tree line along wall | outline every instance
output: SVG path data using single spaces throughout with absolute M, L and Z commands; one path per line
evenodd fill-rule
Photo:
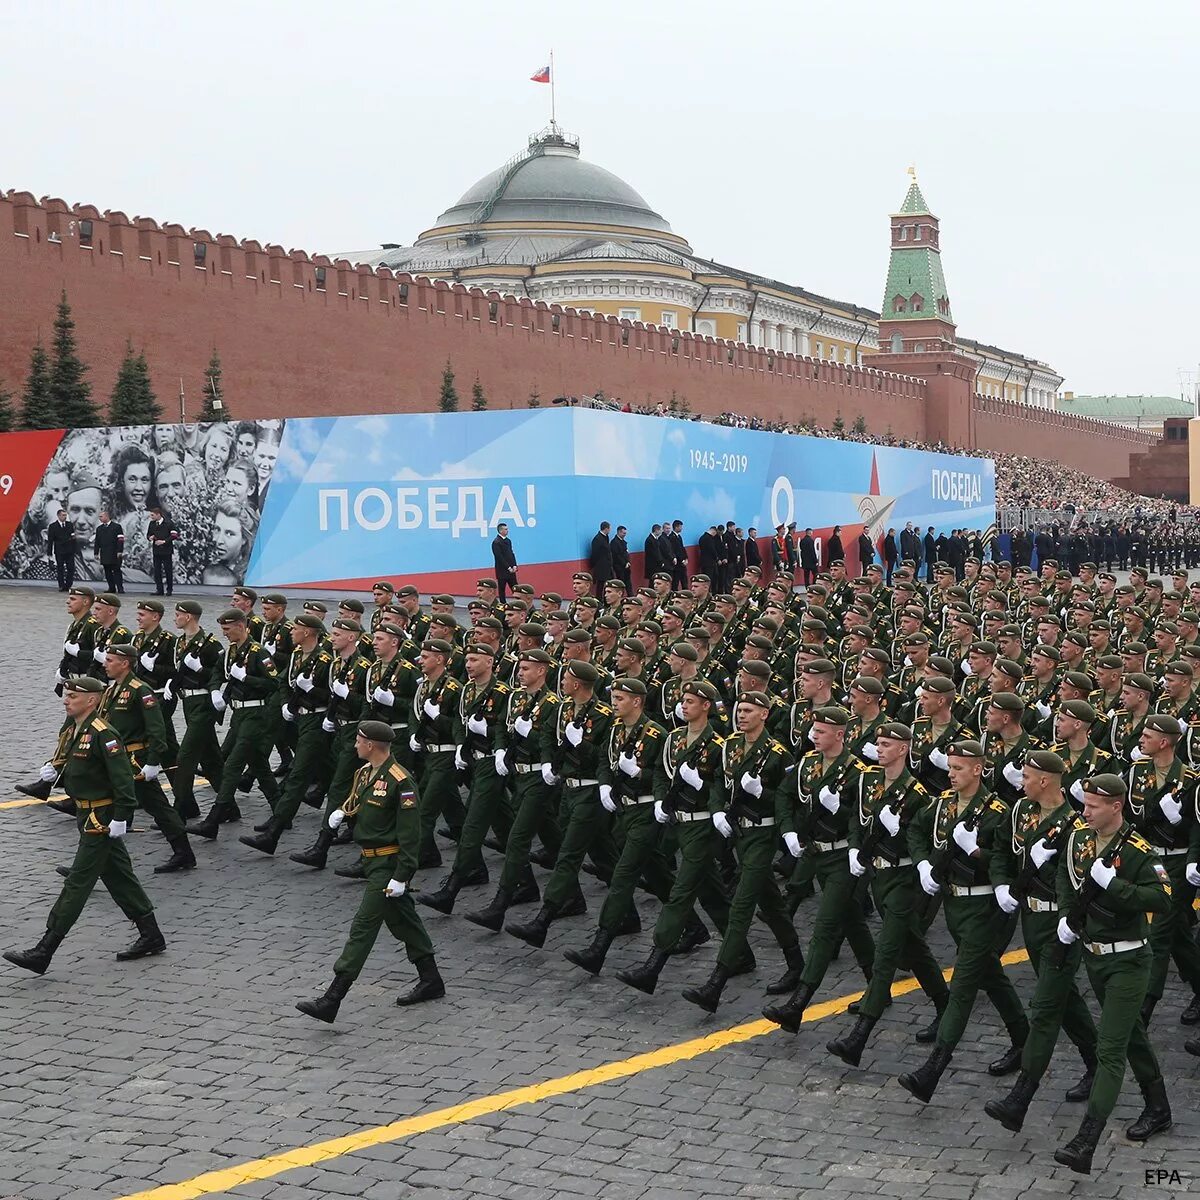
M 872 434 L 927 438 L 926 381 L 882 371 L 829 363 L 426 280 L 201 230 L 11 191 L 0 196 L 0 317 L 0 385 L 19 393 L 34 343 L 49 340 L 55 304 L 65 288 L 75 318 L 79 345 L 97 397 L 110 393 L 128 339 L 144 351 L 168 420 L 182 379 L 191 418 L 198 412 L 206 365 L 214 347 L 221 356 L 232 412 L 244 418 L 429 410 L 436 406 L 442 368 L 450 360 L 464 404 L 477 374 L 491 407 L 523 407 L 535 388 L 545 404 L 558 394 L 605 393 L 637 405 L 677 402 L 707 416 L 731 410 L 771 421 L 811 419 L 827 427 L 840 415 L 848 428 L 861 415 Z M 1128 453 L 1147 444 L 1109 433 L 1105 424 L 1064 417 L 1029 426 L 1024 406 L 983 410 L 965 383 L 955 401 L 972 411 L 973 442 L 978 448 L 1033 452 L 1112 476 L 1128 474 Z

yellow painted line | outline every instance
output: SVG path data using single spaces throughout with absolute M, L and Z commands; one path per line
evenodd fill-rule
M 44 805 L 46 801 L 31 797 L 27 798 L 23 798 L 0 802 L 0 811 L 40 805 Z M 197 776 L 194 781 L 194 788 L 211 787 L 209 781 L 205 777 Z M 164 774 L 158 778 L 160 783 L 167 792 L 173 791 L 168 777 Z M 57 801 L 67 798 L 65 793 L 53 793 L 48 799 Z
M 402 1120 L 198 1175 L 190 1179 L 123 1196 L 117 1200 L 188 1200 L 223 1193 L 246 1184 L 272 1178 L 293 1169 L 312 1166 L 363 1149 L 392 1142 L 629 1077 L 661 1067 L 668 1066 L 779 1031 L 779 1027 L 765 1020 L 758 1020 L 593 1068 L 420 1114 Z M 845 1012 L 850 1003 L 863 997 L 861 991 L 811 1006 L 803 1015 L 804 1024 Z M 914 977 L 892 985 L 891 994 L 897 998 L 920 987 Z M 1029 960 L 1025 949 L 1005 953 L 1001 962 L 1010 966 Z M 947 969 L 943 975 L 949 980 L 953 970 Z
M 28 797 L 30 798 L 24 798 L 0 802 L 0 810 L 13 809 L 37 805 L 42 805 L 46 802 L 36 798 Z

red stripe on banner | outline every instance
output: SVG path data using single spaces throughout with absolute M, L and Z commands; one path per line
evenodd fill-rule
M 0 438 L 0 555 L 6 552 L 17 528 L 29 509 L 35 492 L 42 480 L 47 466 L 61 442 L 66 430 L 27 431 L 7 434 Z M 46 503 L 51 503 L 52 497 L 47 492 Z

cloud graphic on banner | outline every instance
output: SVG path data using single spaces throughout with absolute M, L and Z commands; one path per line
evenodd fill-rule
M 695 490 L 690 493 L 685 506 L 688 513 L 704 519 L 706 524 L 725 523 L 736 506 L 732 495 L 722 487 L 707 496 Z

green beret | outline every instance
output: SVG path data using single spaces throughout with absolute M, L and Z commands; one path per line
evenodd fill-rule
M 712 638 L 710 631 L 700 626 L 691 626 L 686 631 L 684 636 L 688 639 L 710 644 Z
M 645 632 L 657 637 L 661 637 L 663 632 L 662 626 L 659 622 L 652 620 L 645 620 L 637 623 L 634 627 L 635 632 Z
M 502 633 L 504 627 L 503 623 L 497 618 L 493 616 L 486 616 L 479 619 L 475 624 L 475 628 L 480 629 L 487 629 Z
M 772 636 L 778 632 L 779 628 L 779 623 L 772 618 L 765 616 L 761 616 L 753 622 L 752 628 L 760 628 L 768 631 Z M 819 622 L 816 623 L 821 625 L 822 632 L 826 628 Z
M 1176 717 L 1165 714 L 1154 713 L 1145 719 L 1144 728 L 1172 736 L 1179 737 L 1183 731 L 1180 721 Z
M 971 739 L 966 739 L 952 743 L 947 752 L 949 756 L 973 759 L 982 759 L 986 756 L 981 742 Z
M 361 624 L 355 619 L 338 617 L 331 623 L 331 628 L 354 633 L 360 635 L 363 631 Z
M 543 648 L 538 647 L 520 652 L 519 661 L 524 662 L 531 662 L 548 665 L 553 664 L 553 659 Z
M 1057 647 L 1048 644 L 1038 643 L 1031 649 L 1031 655 L 1035 655 L 1047 658 L 1056 663 L 1061 662 L 1061 653 Z
M 338 607 L 342 609 L 360 614 L 365 613 L 364 604 L 356 598 L 346 598 L 339 602 Z
M 1003 626 L 996 631 L 996 637 L 1013 638 L 1021 639 L 1021 630 L 1018 625 L 1010 623 Z
M 926 645 L 930 642 L 927 633 L 916 631 L 905 636 L 904 641 L 904 646 L 915 646 Z
M 998 653 L 998 648 L 993 642 L 985 640 L 977 640 L 972 642 L 969 648 L 970 651 L 989 657 L 995 657 Z
M 1076 688 L 1088 692 L 1092 691 L 1095 685 L 1092 677 L 1085 672 L 1079 671 L 1068 671 L 1063 677 L 1062 682 L 1067 683 Z
M 294 618 L 294 625 L 311 629 L 322 635 L 326 634 L 326 628 L 323 621 L 313 613 L 302 613 Z
M 254 589 L 246 586 L 238 586 L 233 589 L 233 594 L 249 600 L 252 604 L 256 602 L 258 598 L 257 593 Z
M 851 718 L 850 714 L 842 707 L 834 705 L 817 708 L 812 714 L 814 723 L 828 724 L 844 728 L 849 725 Z
M 714 624 L 721 628 L 725 627 L 727 623 L 725 616 L 714 609 L 704 614 L 702 621 Z
M 813 632 L 819 632 L 823 634 L 828 632 L 825 622 L 817 618 L 808 617 L 801 621 L 801 629 Z
M 1047 750 L 1036 750 L 1027 754 L 1025 758 L 1025 765 L 1029 766 L 1046 773 L 1057 775 L 1065 774 L 1066 768 L 1062 759 L 1057 753 Z
M 540 595 L 540 600 L 545 603 L 555 606 L 561 605 L 563 599 L 561 595 L 555 592 L 546 592 Z
M 996 659 L 994 664 L 994 669 L 998 670 L 1003 674 L 1015 680 L 1020 680 L 1023 676 L 1023 671 L 1019 663 L 1007 658 L 1001 657 Z
M 773 641 L 769 638 L 759 634 L 752 634 L 747 637 L 745 644 L 764 651 L 770 651 L 775 648 Z
M 952 694 L 956 691 L 953 679 L 946 675 L 938 675 L 922 681 L 921 686 L 925 691 L 930 691 L 941 694 Z
M 605 589 L 611 589 L 623 592 L 628 590 L 623 580 L 614 578 L 605 581 L 603 585 Z
M 430 604 L 454 605 L 454 598 L 448 594 L 438 594 L 430 596 Z
M 1194 675 L 1194 671 L 1190 663 L 1182 661 L 1176 661 L 1167 665 L 1164 672 L 1165 674 L 1178 675 L 1191 679 Z
M 643 643 L 639 639 L 630 637 L 622 639 L 618 642 L 618 647 L 624 650 L 628 653 L 644 658 L 646 654 L 646 649 Z
M 887 738 L 907 742 L 911 742 L 912 734 L 910 727 L 898 721 L 888 721 L 879 726 L 876 734 L 877 738 Z
M 287 598 L 284 594 L 277 592 L 266 593 L 262 597 L 262 602 L 285 606 L 287 603 Z
M 1065 635 L 1063 640 L 1064 644 L 1069 643 L 1083 649 L 1087 649 L 1089 645 L 1088 637 L 1084 632 L 1077 630 L 1072 630 Z
M 929 660 L 929 665 L 942 674 L 951 677 L 953 676 L 957 665 L 947 657 L 940 655 L 932 655 Z
M 163 602 L 155 599 L 146 599 L 137 602 L 136 608 L 139 610 L 152 612 L 160 616 L 165 612 Z
M 603 628 L 613 630 L 620 630 L 621 626 L 618 619 L 608 614 L 606 614 L 596 619 L 595 624 L 597 628 Z
M 388 593 L 394 593 L 395 589 L 393 585 L 388 581 L 384 580 L 379 580 L 372 584 L 371 591 L 382 590 Z M 477 581 L 477 586 L 490 586 L 495 589 L 495 582 L 490 579 L 482 579 Z
M 1176 619 L 1178 623 L 1185 623 L 1193 625 L 1200 624 L 1200 615 L 1192 610 L 1185 610 L 1179 613 Z
M 573 573 L 572 578 L 573 581 L 593 582 L 593 575 L 589 572 L 582 571 Z
M 826 659 L 818 658 L 805 663 L 801 669 L 802 673 L 813 675 L 834 675 L 836 672 L 836 667 L 834 663 Z
M 1124 782 L 1118 775 L 1109 773 L 1103 773 L 1094 775 L 1083 781 L 1083 791 L 1093 794 L 1111 798 L 1118 797 L 1123 799 L 1126 795 L 1126 790 Z
M 533 622 L 524 622 L 517 627 L 516 631 L 519 636 L 534 637 L 540 641 L 544 639 L 546 631 L 544 625 Z
M 1030 598 L 1028 604 L 1028 608 L 1044 608 L 1049 609 L 1050 605 L 1050 601 L 1044 596 L 1037 595 Z
M 568 622 L 570 618 L 567 612 L 562 609 L 550 609 L 545 611 L 545 619 L 547 623 L 554 622 Z
M 705 679 L 693 679 L 686 682 L 681 690 L 684 695 L 690 694 L 697 695 L 711 703 L 716 703 L 720 698 L 717 688 Z
M 868 626 L 864 624 L 852 628 L 846 631 L 845 637 L 852 637 L 865 640 L 869 640 L 872 635 L 872 631 Z
M 1196 659 L 1200 661 L 1200 646 L 1192 645 L 1186 645 L 1179 648 L 1178 652 L 1182 658 Z
M 64 690 L 70 692 L 79 692 L 99 694 L 104 692 L 106 688 L 105 683 L 89 676 L 70 677 L 64 685 Z
M 1134 672 L 1125 676 L 1123 682 L 1127 685 L 1131 686 L 1148 694 L 1152 693 L 1156 688 L 1154 681 L 1146 674 L 1142 672 Z
M 647 686 L 641 679 L 634 677 L 622 677 L 614 680 L 610 689 L 613 693 L 618 691 L 643 697 L 648 694 Z
M 70 588 L 69 593 L 71 595 L 83 597 L 89 601 L 94 601 L 95 597 L 95 592 L 89 587 L 82 585 L 76 585 Z M 86 691 L 91 689 L 82 689 Z
M 891 666 L 890 656 L 886 650 L 881 647 L 875 646 L 870 646 L 863 650 L 861 656 L 880 663 L 886 666 Z
M 129 664 L 136 664 L 138 657 L 138 651 L 132 644 L 126 643 L 120 643 L 118 644 L 111 644 L 106 647 L 106 652 L 123 657 Z
M 1156 632 L 1165 632 L 1177 637 L 1179 631 L 1178 626 L 1170 619 L 1159 621 L 1156 627 Z
M 575 603 L 578 608 L 591 609 L 597 609 L 601 606 L 598 599 L 592 596 L 585 595 L 577 599 Z
M 695 647 L 684 641 L 675 642 L 669 649 L 667 654 L 676 656 L 690 662 L 698 662 L 699 658 L 699 654 Z
M 117 609 L 121 608 L 121 601 L 118 596 L 112 593 L 103 593 L 95 597 L 95 603 L 104 604 L 112 608 Z
M 965 625 L 974 630 L 978 625 L 978 620 L 972 613 L 966 612 L 960 613 L 953 613 L 949 616 L 951 621 Z
M 1023 700 L 1013 692 L 999 692 L 992 695 L 990 701 L 990 707 L 1016 714 L 1021 714 L 1025 707 Z
M 199 602 L 192 600 L 182 600 L 176 603 L 175 608 L 176 612 L 182 612 L 198 618 L 202 616 L 203 610 Z
M 435 638 L 428 638 L 422 644 L 421 650 L 437 653 L 444 655 L 449 655 L 453 653 L 453 647 L 451 643 L 445 639 Z M 337 622 L 335 622 L 335 627 L 339 627 Z
M 239 623 L 246 624 L 246 613 L 240 609 L 230 608 L 220 614 L 217 620 L 220 625 Z
M 769 663 L 762 660 L 743 659 L 738 664 L 738 669 L 752 676 L 765 680 L 770 678 L 771 670 Z
M 876 678 L 868 676 L 859 676 L 854 679 L 849 687 L 853 688 L 876 697 L 882 696 L 884 691 L 884 687 L 881 681 Z
M 497 648 L 487 643 L 475 641 L 469 641 L 464 649 L 464 654 L 468 656 L 473 655 L 484 655 L 494 660 L 499 652 Z
M 672 582 L 672 577 L 669 573 L 663 572 L 657 572 L 652 577 L 652 582 L 664 581 L 668 583 Z M 744 582 L 740 580 L 736 582 Z
M 526 601 L 518 597 L 514 597 L 508 599 L 505 603 L 505 609 L 508 610 L 524 612 L 528 611 L 529 605 Z
M 1125 610 L 1122 616 L 1131 616 L 1145 621 L 1147 618 L 1147 614 L 1145 610 L 1139 606 L 1136 605 Z
M 769 696 L 765 692 L 757 690 L 751 690 L 742 693 L 737 698 L 738 703 L 747 703 L 764 709 L 769 710 L 771 706 L 771 701 Z
M 375 720 L 361 721 L 357 728 L 358 735 L 370 741 L 385 743 L 390 743 L 394 740 L 395 732 L 390 725 L 384 722 Z
M 1096 721 L 1096 713 L 1091 704 L 1084 700 L 1071 699 L 1062 703 L 1059 711 L 1068 715 L 1089 725 Z
M 418 596 L 419 594 L 417 587 L 411 584 L 405 584 L 396 590 L 396 596 L 403 598 L 409 598 Z
M 400 639 L 405 638 L 405 632 L 404 628 L 389 621 L 383 621 L 377 627 L 376 632 L 382 632 Z
M 1123 669 L 1123 662 L 1117 654 L 1107 654 L 1099 658 L 1096 663 L 1096 667 L 1105 669 L 1118 670 Z
M 592 638 L 591 633 L 587 630 L 580 628 L 572 628 L 566 632 L 563 638 L 563 642 L 569 644 L 578 644 L 585 643 L 590 645 Z
M 328 606 L 320 600 L 305 600 L 302 605 L 304 611 L 319 613 L 322 617 L 328 613 Z

